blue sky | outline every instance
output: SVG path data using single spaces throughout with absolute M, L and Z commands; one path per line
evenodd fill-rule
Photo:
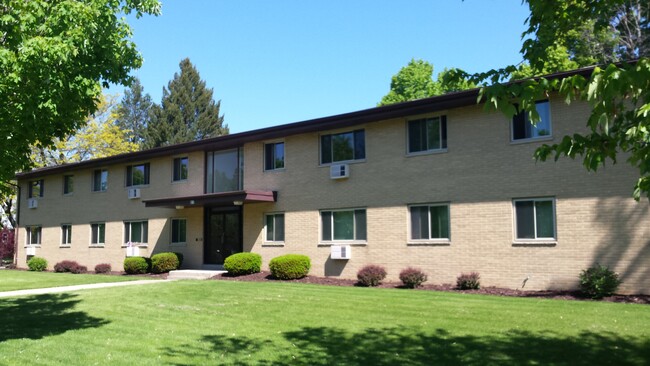
M 345 0 L 265 0 L 163 0 L 163 14 L 158 17 L 128 18 L 135 34 L 133 38 L 145 60 L 142 68 L 133 73 L 156 102 L 160 102 L 162 89 L 179 69 L 179 61 L 188 56 L 209 87 L 214 89 L 214 98 L 221 101 L 221 110 L 232 133 L 338 114 L 374 107 L 389 90 L 391 76 L 395 74 L 413 58 L 425 60 L 435 65 L 434 74 L 446 67 L 459 67 L 471 72 L 482 71 L 520 62 L 521 35 L 528 12 L 519 0 L 431 0 L 427 1 Z M 109 92 L 123 93 L 123 87 L 114 87 Z

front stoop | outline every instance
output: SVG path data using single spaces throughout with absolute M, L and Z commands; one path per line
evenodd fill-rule
M 167 279 L 170 280 L 182 280 L 187 279 L 204 280 L 220 274 L 228 272 L 224 270 L 175 270 L 169 272 Z

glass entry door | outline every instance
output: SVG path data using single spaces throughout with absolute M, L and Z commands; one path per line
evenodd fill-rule
M 206 208 L 206 229 L 204 245 L 204 264 L 223 264 L 225 259 L 232 254 L 242 252 L 243 248 L 242 241 L 241 207 L 224 209 L 220 208 Z

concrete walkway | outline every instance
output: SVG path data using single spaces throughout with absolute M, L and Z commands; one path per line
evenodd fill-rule
M 44 294 L 68 292 L 89 289 L 105 288 L 114 287 L 137 285 L 156 284 L 154 283 L 170 282 L 170 280 L 138 280 L 134 281 L 115 282 L 90 284 L 68 286 L 47 288 L 31 289 L 0 292 L 0 298 L 30 295 L 39 295 Z

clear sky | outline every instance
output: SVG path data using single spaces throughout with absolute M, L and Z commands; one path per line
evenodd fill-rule
M 221 110 L 232 133 L 338 114 L 374 107 L 389 90 L 391 76 L 395 74 L 413 58 L 426 60 L 434 65 L 434 74 L 446 67 L 459 67 L 471 73 L 521 62 L 521 37 L 528 11 L 518 0 L 277 0 L 163 0 L 162 15 L 158 17 L 128 18 L 135 34 L 133 38 L 144 58 L 144 66 L 134 73 L 155 102 L 160 103 L 162 90 L 178 71 L 180 60 L 188 56 L 209 88 L 214 88 L 214 98 L 221 101 Z M 109 91 L 122 93 L 124 88 L 114 87 Z

